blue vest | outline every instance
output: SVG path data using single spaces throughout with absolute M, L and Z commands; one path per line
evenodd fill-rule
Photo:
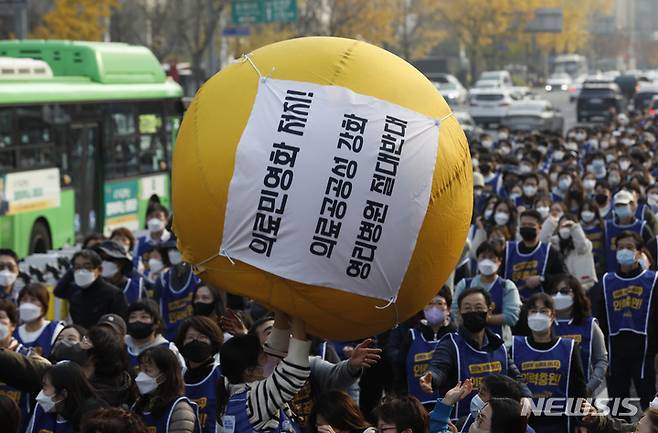
M 38 403 L 36 406 L 26 433 L 74 433 L 73 426 L 67 421 L 57 419 L 57 414 L 44 412 L 41 406 Z
M 224 380 L 221 375 L 221 370 L 219 366 L 215 366 L 207 377 L 200 382 L 195 384 L 185 384 L 185 395 L 191 400 L 197 404 L 199 408 L 199 422 L 202 433 L 216 433 L 217 390 L 217 383 Z
M 247 414 L 248 394 L 248 390 L 245 390 L 230 397 L 222 417 L 223 433 L 254 433 L 255 431 L 251 425 Z M 279 420 L 279 424 L 278 428 L 270 430 L 263 430 L 273 433 L 298 433 L 299 429 L 295 422 L 289 419 L 283 410 L 280 410 Z
M 559 320 L 555 322 L 553 329 L 555 335 L 564 338 L 571 338 L 579 344 L 583 368 L 585 373 L 586 380 L 589 380 L 590 370 L 592 367 L 591 360 L 592 346 L 593 324 L 598 322 L 596 318 L 588 317 L 584 319 L 582 324 L 578 325 L 573 323 L 573 319 L 569 320 Z
M 610 337 L 616 335 L 623 331 L 628 331 L 646 336 L 653 288 L 656 280 L 656 275 L 654 271 L 647 270 L 642 272 L 636 277 L 628 279 L 619 277 L 616 273 L 606 273 L 603 278 L 603 288 L 609 333 Z
M 645 214 L 647 207 L 647 205 L 645 204 L 639 204 L 636 209 L 635 216 L 638 219 L 642 221 L 645 221 Z
M 473 390 L 471 393 L 456 404 L 453 414 L 453 419 L 464 417 L 470 413 L 470 403 L 472 399 L 478 391 L 482 378 L 491 374 L 498 374 L 507 375 L 508 369 L 508 360 L 507 351 L 503 343 L 502 345 L 492 352 L 477 350 L 470 345 L 457 333 L 447 334 L 454 344 L 457 355 L 458 381 L 463 381 L 469 378 L 473 381 Z
M 494 193 L 499 194 L 502 184 L 502 177 L 500 173 L 496 173 L 490 180 L 484 182 L 486 188 L 487 187 L 491 187 L 491 189 Z
M 128 355 L 129 363 L 130 367 L 137 367 L 139 363 L 138 358 L 139 354 L 135 354 L 135 353 L 131 351 L 130 347 L 126 344 L 126 351 Z M 158 347 L 162 347 L 169 348 L 170 343 L 171 342 L 167 341 L 155 346 Z
M 528 289 L 525 285 L 525 279 L 532 276 L 543 276 L 548 260 L 550 244 L 540 242 L 534 250 L 527 254 L 520 253 L 518 247 L 519 242 L 513 241 L 508 241 L 506 247 L 506 257 L 504 278 L 512 280 L 517 286 L 521 300 L 523 301 L 536 293 L 543 291 L 541 285 L 534 289 Z
M 411 342 L 406 359 L 406 367 L 408 390 L 409 395 L 416 397 L 421 403 L 426 404 L 435 403 L 439 395 L 438 390 L 435 390 L 432 394 L 428 394 L 423 391 L 420 386 L 419 379 L 426 374 L 429 368 L 433 352 L 439 340 L 435 340 L 427 341 L 419 330 L 413 328 L 409 330 L 411 335 Z
M 57 321 L 50 321 L 42 330 L 41 334 L 32 342 L 24 342 L 20 337 L 18 327 L 14 332 L 14 338 L 25 347 L 32 348 L 35 352 L 44 357 L 48 357 L 50 353 L 55 330 L 61 322 Z
M 616 238 L 624 231 L 630 231 L 641 235 L 643 228 L 646 223 L 642 220 L 636 219 L 633 223 L 625 225 L 620 225 L 615 223 L 614 218 L 605 221 L 605 246 L 607 254 L 606 255 L 606 272 L 615 272 L 617 268 L 617 264 L 615 242 Z
M 503 314 L 503 308 L 504 286 L 505 280 L 497 276 L 497 277 L 490 289 L 488 290 L 492 300 L 494 307 L 493 314 Z M 488 325 L 488 328 L 498 335 L 502 337 L 502 326 L 492 325 Z M 473 278 L 468 278 L 464 280 L 465 284 L 464 290 L 472 287 Z M 480 287 L 485 288 L 481 285 Z
M 137 273 L 133 273 L 127 282 L 123 290 L 123 292 L 129 305 L 136 302 L 140 299 L 144 297 L 144 286 L 145 280 L 142 276 Z
M 158 419 L 154 418 L 150 412 L 144 412 L 138 415 L 140 415 L 149 433 L 168 433 L 170 420 L 176 404 L 182 401 L 187 401 L 192 407 L 196 414 L 194 433 L 200 433 L 198 408 L 196 404 L 183 395 L 172 401 L 172 402 L 166 412 Z
M 192 299 L 195 288 L 200 284 L 201 280 L 193 274 L 191 267 L 187 266 L 186 271 L 188 274 L 185 284 L 180 289 L 176 290 L 171 283 L 171 274 L 174 268 L 169 269 L 161 276 L 162 292 L 160 295 L 160 306 L 165 330 L 163 334 L 166 339 L 171 340 L 175 339 L 179 324 L 185 319 L 193 315 Z
M 604 268 L 605 264 L 606 257 L 605 242 L 604 229 L 599 225 L 597 224 L 591 227 L 582 227 L 587 239 L 591 241 L 592 245 L 592 254 L 593 254 L 597 270 Z

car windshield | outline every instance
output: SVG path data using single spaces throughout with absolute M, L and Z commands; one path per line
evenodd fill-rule
M 475 87 L 483 88 L 492 87 L 498 87 L 498 83 L 497 81 L 489 80 L 481 80 L 476 82 Z
M 475 99 L 479 101 L 500 101 L 504 99 L 504 95 L 502 94 L 479 94 L 481 95 L 476 95 Z
M 440 83 L 436 83 L 436 86 L 441 90 L 453 90 L 457 89 L 457 87 L 455 83 L 449 82 L 442 82 Z
M 542 121 L 541 117 L 537 116 L 529 115 L 508 115 L 505 120 L 505 123 L 509 125 L 519 126 L 526 125 L 536 125 L 541 123 Z

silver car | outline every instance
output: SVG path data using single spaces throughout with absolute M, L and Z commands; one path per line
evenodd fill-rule
M 564 120 L 560 110 L 554 108 L 550 102 L 545 100 L 522 100 L 514 103 L 510 105 L 504 118 L 502 124 L 507 127 L 512 131 L 547 131 L 562 134 L 564 126 Z
M 457 78 L 449 74 L 437 74 L 430 77 L 432 82 L 439 91 L 449 105 L 453 106 L 466 104 L 468 93 L 467 91 Z

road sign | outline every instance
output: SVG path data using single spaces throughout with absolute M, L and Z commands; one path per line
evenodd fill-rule
M 238 25 L 263 23 L 278 22 L 289 22 L 297 20 L 297 0 L 232 0 L 232 18 L 233 24 Z
M 230 37 L 244 37 L 248 36 L 252 33 L 251 32 L 249 27 L 228 27 L 223 29 L 222 34 L 223 36 Z
M 526 26 L 525 31 L 531 33 L 559 33 L 563 31 L 563 13 L 561 8 L 541 8 L 535 10 L 535 18 Z

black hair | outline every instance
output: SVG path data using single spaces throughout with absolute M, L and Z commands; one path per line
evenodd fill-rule
M 153 213 L 158 212 L 163 212 L 166 218 L 168 219 L 169 215 L 169 210 L 164 206 L 159 203 L 153 203 L 148 206 L 147 213 L 147 217 Z
M 21 411 L 15 401 L 6 395 L 0 394 L 0 420 L 2 420 L 3 426 L 3 430 L 8 433 L 19 433 L 19 428 L 21 425 Z
M 223 343 L 223 333 L 215 321 L 207 317 L 201 316 L 191 316 L 183 321 L 180 325 L 174 342 L 177 348 L 183 349 L 185 337 L 191 327 L 200 333 L 208 337 L 211 343 L 212 353 L 215 354 L 219 352 Z
M 537 210 L 533 209 L 528 209 L 523 211 L 520 215 L 519 219 L 524 217 L 528 217 L 533 218 L 536 220 L 539 225 L 541 225 L 543 220 L 542 219 L 541 215 Z
M 265 323 L 269 321 L 273 321 L 274 319 L 273 315 L 272 315 L 268 313 L 262 317 L 257 320 L 254 321 L 249 329 L 248 333 L 251 335 L 256 335 L 256 331 L 258 327 Z
M 13 302 L 7 299 L 0 299 L 0 310 L 5 312 L 9 319 L 12 325 L 16 325 L 18 322 L 18 315 L 17 311 L 16 306 Z
M 485 253 L 489 253 L 494 254 L 497 258 L 501 259 L 501 257 L 499 253 L 493 245 L 488 241 L 483 241 L 478 247 L 476 251 L 476 257 L 478 257 L 482 254 Z
M 566 282 L 573 292 L 573 303 L 571 313 L 574 324 L 578 325 L 582 324 L 585 319 L 591 316 L 591 302 L 584 289 L 577 278 L 570 274 L 562 274 L 553 279 L 550 289 L 550 294 L 553 295 L 557 293 L 556 287 L 562 282 Z
M 102 263 L 102 259 L 100 255 L 95 251 L 91 249 L 82 249 L 74 254 L 71 260 L 71 263 L 74 263 L 77 258 L 81 257 L 87 260 L 96 268 L 101 267 Z
M 317 418 L 319 414 L 332 427 L 336 430 L 348 433 L 361 433 L 370 426 L 364 417 L 358 405 L 346 392 L 338 390 L 332 390 L 324 393 L 317 399 L 309 417 L 308 427 L 311 433 L 318 433 L 317 426 Z
M 571 221 L 578 224 L 579 219 L 573 215 L 568 213 L 564 213 L 558 221 L 556 229 L 558 240 L 559 248 L 561 253 L 566 256 L 568 252 L 574 250 L 575 248 L 572 236 L 564 239 L 559 235 L 560 224 L 564 221 Z
M 122 408 L 110 407 L 108 408 L 101 408 L 88 414 L 82 422 L 80 429 L 80 433 L 124 433 L 128 432 L 133 433 L 149 433 L 140 417 L 135 413 Z
M 508 398 L 491 398 L 488 403 L 491 407 L 491 433 L 525 433 L 527 429 L 527 418 L 521 414 L 521 406 L 519 401 Z
M 124 341 L 116 332 L 109 327 L 96 325 L 89 330 L 88 337 L 92 344 L 92 348 L 88 349 L 89 355 L 93 357 L 94 363 L 94 376 L 98 377 L 111 378 L 117 377 L 129 369 L 129 363 Z
M 398 433 L 408 429 L 413 433 L 429 433 L 429 417 L 427 411 L 416 397 L 412 396 L 392 396 L 384 399 L 375 410 L 375 414 L 379 420 L 389 424 L 394 424 Z
M 488 308 L 491 306 L 492 302 L 491 296 L 489 292 L 483 288 L 477 287 L 472 287 L 462 291 L 458 297 L 458 308 L 461 308 L 462 301 L 468 296 L 475 294 L 481 294 L 485 298 L 485 302 Z
M 205 284 L 200 284 L 194 288 L 192 296 L 193 303 L 198 291 L 202 288 L 207 288 L 213 297 L 213 307 L 214 305 L 213 311 L 215 315 L 219 316 L 223 315 L 225 310 L 225 306 L 219 289 L 213 285 Z
M 11 257 L 15 262 L 18 266 L 19 260 L 19 258 L 15 251 L 11 249 L 7 248 L 0 248 L 0 256 L 2 256 L 2 255 Z
M 102 241 L 106 239 L 104 235 L 99 233 L 91 233 L 84 238 L 82 244 L 82 248 L 85 249 L 90 248 L 89 244 L 93 242 L 98 242 Z
M 114 238 L 115 236 L 119 236 L 127 238 L 129 242 L 129 252 L 133 250 L 136 241 L 134 236 L 131 230 L 125 227 L 120 227 L 113 230 L 110 235 L 110 239 Z
M 47 287 L 45 284 L 37 282 L 28 285 L 22 288 L 19 293 L 17 298 L 17 302 L 20 306 L 24 297 L 28 295 L 39 300 L 42 305 L 42 316 L 46 314 L 48 310 L 50 297 Z
M 80 336 L 81 341 L 83 337 L 87 336 L 87 332 L 86 328 L 82 327 L 81 325 L 75 324 L 69 324 L 67 325 L 66 325 L 60 330 L 55 339 L 56 340 L 63 331 L 67 329 L 72 328 L 76 330 Z
M 259 358 L 263 350 L 261 343 L 257 336 L 250 334 L 245 335 L 237 335 L 225 342 L 220 351 L 220 357 L 222 364 L 222 373 L 227 380 L 232 384 L 239 384 L 244 382 L 244 374 L 247 369 L 255 367 L 259 365 Z M 223 413 L 229 398 L 229 391 L 223 386 L 218 386 L 217 413 Z
M 156 419 L 166 415 L 167 410 L 172 401 L 184 394 L 184 384 L 182 376 L 180 364 L 176 356 L 169 347 L 158 346 L 154 346 L 141 353 L 138 357 L 139 364 L 148 362 L 152 362 L 165 377 L 165 378 L 159 385 L 154 393 L 141 396 L 135 404 L 135 413 L 142 413 L 148 406 L 151 412 Z
M 444 298 L 446 302 L 446 304 L 449 310 L 452 303 L 452 301 L 453 297 L 451 288 L 447 285 L 444 284 L 438 292 L 436 296 L 440 296 Z
M 126 311 L 125 316 L 125 321 L 127 325 L 129 321 L 129 317 L 132 312 L 139 311 L 143 311 L 150 315 L 152 319 L 153 323 L 153 331 L 155 335 L 162 333 L 163 329 L 162 319 L 160 314 L 160 310 L 157 304 L 153 300 L 149 299 L 142 299 L 129 305 Z
M 630 238 L 634 239 L 636 245 L 636 249 L 639 251 L 640 250 L 644 247 L 644 243 L 640 235 L 637 233 L 626 230 L 625 230 L 614 239 L 614 242 L 615 250 L 620 239 Z
M 524 397 L 523 390 L 517 381 L 505 375 L 497 374 L 490 374 L 482 378 L 482 384 L 486 386 L 486 388 L 489 393 L 491 398 L 510 398 L 519 401 Z
M 56 391 L 56 395 L 62 395 L 62 390 L 66 391 L 63 407 L 57 412 L 75 426 L 78 425 L 82 416 L 81 408 L 87 407 L 89 400 L 98 400 L 98 396 L 96 391 L 85 376 L 82 369 L 77 363 L 69 361 L 62 361 L 52 366 L 44 375 L 44 380 L 48 379 Z

